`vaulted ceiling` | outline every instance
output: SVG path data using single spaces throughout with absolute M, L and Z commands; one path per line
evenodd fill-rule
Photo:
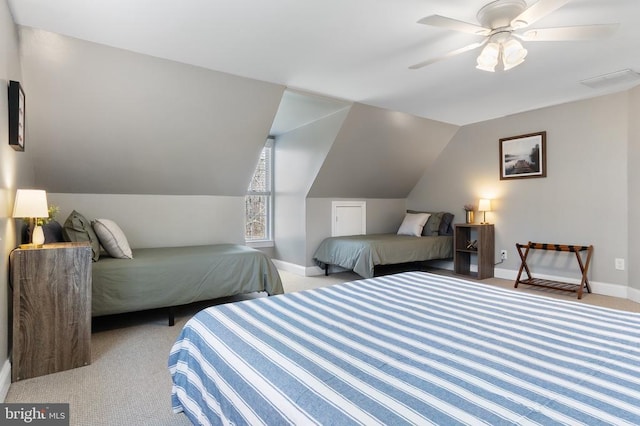
M 525 63 L 507 72 L 489 73 L 475 69 L 477 52 L 468 52 L 418 70 L 409 70 L 408 66 L 480 40 L 477 36 L 419 24 L 419 19 L 435 13 L 475 24 L 477 11 L 489 0 L 387 0 L 373 2 L 369 0 L 242 0 L 112 0 L 105 2 L 74 0 L 8 0 L 16 23 L 136 52 L 315 93 L 459 125 L 467 124 L 536 108 L 599 95 L 628 88 L 616 85 L 595 89 L 580 85 L 581 80 L 626 69 L 640 71 L 640 24 L 640 2 L 636 0 L 572 0 L 535 24 L 540 27 L 619 23 L 618 31 L 609 39 L 594 41 L 538 42 L 525 45 L 529 52 Z
M 50 192 L 67 193 L 244 196 L 266 137 L 270 134 L 276 134 L 277 168 L 284 171 L 277 180 L 278 192 L 318 197 L 404 198 L 458 130 L 458 126 L 386 109 L 288 90 L 284 86 L 228 74 L 107 46 L 28 27 L 20 28 L 22 79 L 28 99 L 27 152 L 36 160 L 35 183 Z

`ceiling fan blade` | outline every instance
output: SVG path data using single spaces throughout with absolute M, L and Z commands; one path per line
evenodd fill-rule
M 492 30 L 473 24 L 438 15 L 431 15 L 416 21 L 421 24 L 440 27 L 452 30 L 478 35 L 488 35 Z
M 515 29 L 523 28 L 533 24 L 547 15 L 561 7 L 571 0 L 539 0 L 511 21 L 511 26 Z
M 559 41 L 582 40 L 590 40 L 604 38 L 611 36 L 618 28 L 620 24 L 604 24 L 598 25 L 577 26 L 537 29 L 530 30 L 523 33 L 520 38 L 527 41 Z
M 488 39 L 486 39 L 481 42 L 471 44 L 466 46 L 452 51 L 442 56 L 424 61 L 413 65 L 408 68 L 410 69 L 418 69 L 457 55 L 462 53 L 476 49 L 482 46 L 487 43 Z

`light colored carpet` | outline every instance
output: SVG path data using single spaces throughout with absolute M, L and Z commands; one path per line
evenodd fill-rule
M 197 305 L 178 309 L 176 313 L 176 325 L 168 328 L 163 310 L 116 316 L 95 321 L 92 337 L 92 365 L 18 382 L 11 385 L 5 402 L 70 403 L 70 424 L 83 426 L 118 425 L 189 425 L 186 416 L 172 414 L 170 402 L 171 381 L 167 368 L 168 353 L 182 327 L 190 317 L 205 305 Z M 286 292 L 299 291 L 359 279 L 357 275 L 350 272 L 314 277 L 302 277 L 286 272 L 280 272 Z M 589 294 L 580 302 L 615 308 L 640 312 L 640 304 L 611 297 Z M 575 296 L 531 289 L 517 289 L 523 291 L 571 300 L 575 300 Z M 513 282 L 499 279 L 482 280 L 479 285 L 494 285 L 506 288 L 513 288 Z M 246 297 L 227 299 L 220 302 L 250 298 Z M 433 271 L 449 275 L 448 271 Z
M 184 415 L 172 413 L 170 400 L 171 382 L 167 367 L 168 354 L 173 343 L 187 320 L 207 304 L 198 304 L 176 309 L 176 325 L 168 328 L 165 312 L 161 310 L 100 318 L 94 321 L 92 339 L 92 363 L 88 366 L 21 381 L 11 385 L 5 402 L 56 403 L 70 403 L 70 424 L 86 426 L 115 425 L 186 425 L 190 424 Z M 357 279 L 357 275 L 348 272 L 325 277 L 302 277 L 281 271 L 285 292 L 299 291 Z M 261 297 L 250 295 L 224 299 L 219 303 Z

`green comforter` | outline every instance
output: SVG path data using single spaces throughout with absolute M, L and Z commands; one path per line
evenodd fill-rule
M 313 260 L 320 266 L 331 265 L 337 265 L 355 272 L 366 279 L 374 276 L 374 265 L 387 265 L 437 259 L 447 259 L 453 257 L 453 238 L 449 236 L 423 236 L 419 237 L 391 234 L 372 234 L 370 235 L 361 235 L 334 237 L 326 238 L 320 245 L 314 254 Z
M 277 270 L 271 261 L 264 253 L 246 246 L 229 244 L 217 245 L 162 248 L 133 249 L 133 259 L 120 259 L 101 257 L 99 261 L 93 264 L 92 303 L 92 316 L 97 316 L 180 305 L 205 300 L 247 293 L 265 291 L 270 295 L 283 294 L 283 287 Z

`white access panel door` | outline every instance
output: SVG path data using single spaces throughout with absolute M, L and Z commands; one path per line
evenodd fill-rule
M 332 236 L 355 235 L 366 234 L 366 201 L 332 201 Z

